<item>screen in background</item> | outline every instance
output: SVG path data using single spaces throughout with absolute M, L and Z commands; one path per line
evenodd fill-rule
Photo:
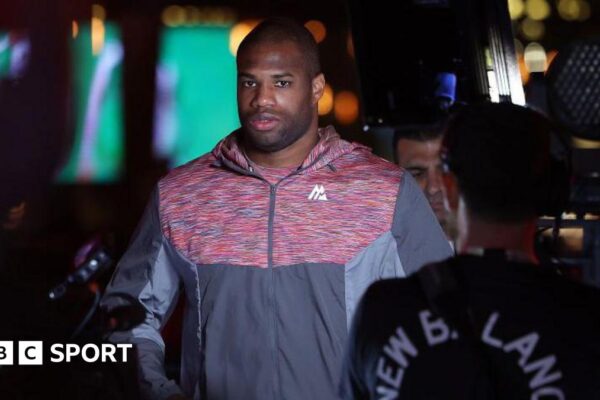
M 9 32 L 0 32 L 0 79 L 17 79 L 24 74 L 27 66 L 30 48 L 30 43 L 27 35 L 25 32 L 17 31 L 11 31 Z
M 122 79 L 123 49 L 118 28 L 114 24 L 94 19 L 91 24 L 79 24 L 73 34 L 71 41 L 72 106 L 71 111 L 74 129 L 73 144 L 65 164 L 59 171 L 57 178 L 59 183 L 109 183 L 117 181 L 122 176 L 124 155 L 124 141 Z
M 175 167 L 187 162 L 211 150 L 217 142 L 239 126 L 236 98 L 236 84 L 237 80 L 235 58 L 230 51 L 230 26 L 197 25 L 189 27 L 165 27 L 161 34 L 160 51 L 156 74 L 156 99 L 153 143 L 156 158 L 166 159 L 170 167 Z

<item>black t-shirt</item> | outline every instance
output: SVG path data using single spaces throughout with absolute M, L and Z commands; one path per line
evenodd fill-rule
M 459 256 L 452 260 L 429 266 L 425 272 L 443 272 L 457 278 L 464 302 L 456 302 L 459 318 L 445 311 L 447 303 L 440 310 L 426 293 L 421 272 L 406 279 L 383 280 L 372 285 L 363 298 L 355 316 L 350 334 L 342 378 L 341 392 L 344 399 L 600 399 L 600 290 L 568 281 L 538 266 L 476 256 Z M 433 309 L 447 316 L 445 321 Z

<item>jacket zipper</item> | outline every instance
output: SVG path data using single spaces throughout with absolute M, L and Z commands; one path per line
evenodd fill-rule
M 250 174 L 227 160 L 223 160 L 224 164 L 230 168 L 238 172 L 255 177 L 267 183 L 270 189 L 269 200 L 268 233 L 268 266 L 270 277 L 269 300 L 271 307 L 272 318 L 271 323 L 272 336 L 271 338 L 272 356 L 274 368 L 273 377 L 273 399 L 277 400 L 281 398 L 280 394 L 279 379 L 278 375 L 279 371 L 279 367 L 277 351 L 277 345 L 278 341 L 277 334 L 277 327 L 274 273 L 273 266 L 274 266 L 273 257 L 273 231 L 275 211 L 276 191 L 279 184 L 286 179 L 299 174 L 305 170 L 311 167 L 321 160 L 324 155 L 321 154 L 310 164 L 303 168 L 299 169 L 284 177 L 275 184 L 272 184 L 255 172 L 250 165 L 249 170 Z M 333 166 L 329 167 L 335 172 Z
M 273 231 L 275 211 L 276 192 L 277 184 L 274 185 L 269 183 L 270 190 L 269 201 L 268 232 L 268 266 L 270 277 L 269 298 L 271 306 L 272 324 L 272 335 L 271 340 L 273 363 L 274 367 L 273 378 L 274 385 L 273 390 L 273 398 L 276 400 L 280 398 L 279 382 L 278 375 L 279 368 L 277 350 L 277 332 L 276 309 L 274 273 L 273 266 Z

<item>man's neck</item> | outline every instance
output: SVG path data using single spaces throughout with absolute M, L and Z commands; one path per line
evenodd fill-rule
M 316 127 L 286 148 L 273 152 L 265 152 L 244 144 L 244 150 L 248 158 L 254 163 L 260 166 L 271 168 L 288 168 L 300 166 L 314 147 L 319 141 L 318 129 Z
M 459 254 L 466 254 L 472 253 L 474 249 L 502 249 L 517 256 L 524 261 L 534 263 L 538 262 L 534 249 L 535 225 L 535 220 L 525 222 L 513 223 L 499 223 L 486 221 L 474 216 L 468 216 L 466 223 L 467 227 L 466 232 L 461 232 L 459 240 Z

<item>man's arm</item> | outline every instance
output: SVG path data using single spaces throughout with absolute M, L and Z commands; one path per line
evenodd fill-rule
M 397 244 L 398 255 L 406 276 L 411 274 L 427 264 L 451 257 L 453 253 L 447 238 L 444 233 L 422 191 L 409 173 L 405 171 L 401 183 L 392 225 L 392 232 Z
M 398 187 L 395 208 L 390 231 L 386 233 L 372 243 L 346 265 L 345 288 L 345 300 L 348 330 L 357 303 L 370 284 L 377 280 L 389 278 L 404 278 L 417 270 L 426 264 L 442 260 L 452 256 L 452 250 L 436 218 L 420 188 L 408 172 L 404 172 Z
M 106 310 L 110 310 L 126 302 L 126 298 L 134 298 L 145 309 L 146 315 L 145 321 L 131 330 L 111 333 L 109 341 L 131 343 L 136 345 L 138 353 L 140 390 L 142 398 L 165 399 L 173 395 L 182 393 L 176 383 L 166 377 L 164 366 L 165 347 L 160 331 L 168 319 L 176 304 L 180 283 L 180 279 L 173 266 L 177 259 L 175 251 L 162 233 L 159 215 L 158 188 L 153 194 L 128 249 L 120 261 L 103 298 L 100 307 Z

